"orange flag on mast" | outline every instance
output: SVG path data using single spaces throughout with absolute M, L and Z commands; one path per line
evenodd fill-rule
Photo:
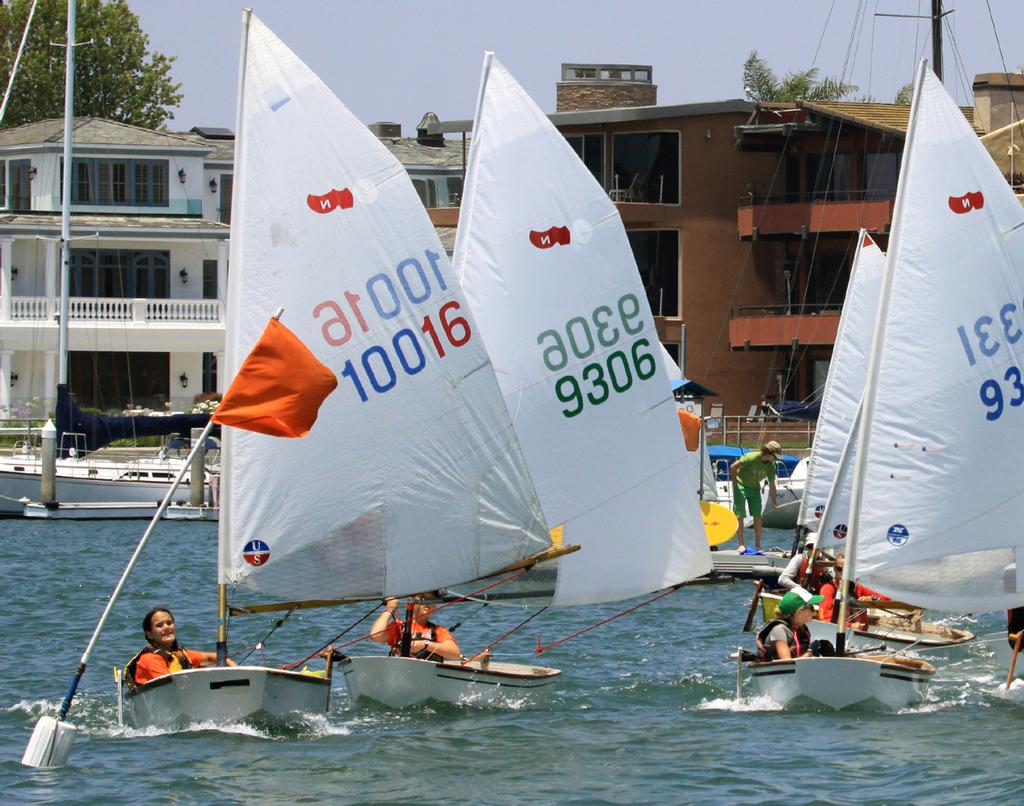
M 264 332 L 245 360 L 212 417 L 214 422 L 264 434 L 283 437 L 305 437 L 315 423 L 320 405 L 338 384 L 336 376 L 320 362 L 296 335 L 273 317 Z

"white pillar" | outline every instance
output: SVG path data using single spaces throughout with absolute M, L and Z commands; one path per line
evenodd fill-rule
M 0 321 L 11 321 L 11 315 L 12 275 L 11 277 L 13 236 L 0 237 L 0 266 L 2 270 L 0 274 Z
M 223 302 L 226 301 L 229 246 L 229 239 L 218 242 L 217 271 L 217 298 Z
M 215 362 L 216 360 L 217 376 L 216 392 L 223 394 L 225 390 L 225 383 L 224 385 L 226 369 L 224 362 L 224 351 L 214 352 Z
M 13 351 L 8 350 L 0 351 L 0 415 L 9 416 L 11 403 L 11 392 L 10 375 L 12 367 L 12 359 Z
M 58 265 L 58 244 L 56 239 L 48 239 L 46 242 L 45 269 L 45 295 L 49 301 L 48 305 L 52 306 L 56 306 L 56 300 L 58 294 L 57 287 Z M 52 308 L 56 312 L 56 307 Z

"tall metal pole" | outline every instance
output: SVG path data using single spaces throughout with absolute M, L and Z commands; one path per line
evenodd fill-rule
M 931 5 L 932 41 L 932 69 L 941 83 L 943 79 L 942 44 L 942 0 L 932 0 Z
M 70 214 L 72 163 L 73 104 L 75 57 L 76 15 L 76 0 L 68 0 L 67 9 L 67 29 L 64 118 L 63 173 L 61 200 L 62 217 L 61 222 L 61 271 L 59 329 L 59 365 L 58 384 L 66 385 L 68 377 L 68 335 L 69 301 L 70 233 Z

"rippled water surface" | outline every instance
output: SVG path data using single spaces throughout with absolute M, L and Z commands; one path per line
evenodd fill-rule
M 331 713 L 289 730 L 243 725 L 228 728 L 203 725 L 178 733 L 121 729 L 117 726 L 111 669 L 143 646 L 139 619 L 152 604 L 166 603 L 174 609 L 184 645 L 212 650 L 215 632 L 215 527 L 205 524 L 163 524 L 154 536 L 99 642 L 71 714 L 81 729 L 68 769 L 31 771 L 18 763 L 38 715 L 55 712 L 110 590 L 143 529 L 141 523 L 0 523 L 0 574 L 4 599 L 0 630 L 0 801 L 40 803 L 380 802 L 587 803 L 898 803 L 1017 802 L 1024 792 L 1019 761 L 1024 727 L 1024 687 L 1002 693 L 1004 674 L 983 645 L 958 662 L 941 663 L 927 702 L 902 713 L 783 711 L 770 702 L 736 697 L 736 666 L 727 655 L 752 639 L 739 633 L 751 592 L 750 582 L 687 588 L 545 654 L 540 661 L 564 670 L 555 695 L 540 706 L 513 700 L 499 709 L 433 704 L 400 711 L 349 705 L 343 688 L 335 688 Z M 297 612 L 267 643 L 267 661 L 275 665 L 297 659 L 359 618 L 368 608 Z M 546 644 L 617 612 L 618 605 L 548 611 L 497 649 L 497 658 L 529 662 L 538 634 Z M 463 605 L 444 612 L 443 624 L 466 619 L 457 635 L 465 650 L 478 648 L 528 615 L 513 607 Z M 232 648 L 253 645 L 273 625 L 271 616 L 233 621 Z M 1000 629 L 999 614 L 958 620 L 980 635 Z

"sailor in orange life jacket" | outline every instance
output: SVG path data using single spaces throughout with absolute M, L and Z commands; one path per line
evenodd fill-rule
M 410 646 L 410 654 L 414 657 L 422 659 L 460 659 L 462 656 L 460 647 L 447 629 L 428 621 L 436 607 L 430 602 L 418 601 L 415 605 L 411 625 L 412 640 Z M 385 610 L 375 620 L 370 636 L 375 642 L 390 644 L 392 656 L 399 653 L 403 634 L 403 620 L 398 614 L 398 599 L 390 598 L 385 601 Z
M 216 665 L 217 658 L 215 652 L 199 652 L 182 648 L 178 643 L 174 618 L 170 611 L 163 607 L 156 607 L 149 611 L 143 619 L 143 631 L 150 644 L 134 657 L 125 667 L 125 678 L 130 686 L 141 685 L 154 679 L 177 671 L 205 666 Z M 228 658 L 227 665 L 235 667 L 236 663 Z
M 819 592 L 824 598 L 818 610 L 817 620 L 833 622 L 834 604 L 841 580 L 845 561 L 844 554 L 836 554 L 835 567 L 835 581 L 826 580 Z M 873 599 L 879 601 L 891 601 L 888 597 L 873 591 L 857 582 L 853 587 L 853 598 L 860 600 Z M 854 616 L 848 617 L 848 624 L 860 627 L 866 627 L 868 623 L 867 611 L 862 609 Z

